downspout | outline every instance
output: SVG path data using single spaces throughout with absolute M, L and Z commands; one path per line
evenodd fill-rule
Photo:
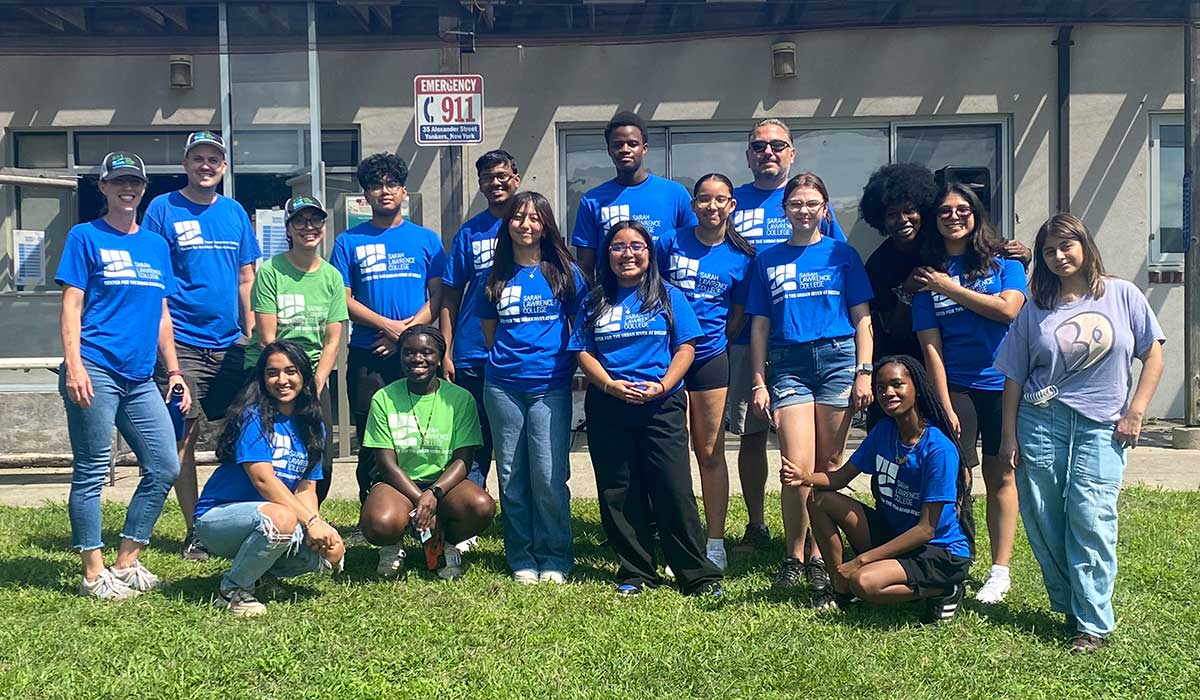
M 1069 156 L 1070 144 L 1071 47 L 1074 43 L 1071 38 L 1073 25 L 1062 25 L 1058 27 L 1057 39 L 1051 43 L 1057 47 L 1057 113 L 1056 124 L 1057 146 L 1057 211 L 1062 212 L 1070 212 L 1070 160 Z

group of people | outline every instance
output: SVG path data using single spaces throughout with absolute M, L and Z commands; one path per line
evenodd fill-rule
M 215 190 L 226 168 L 224 143 L 211 131 L 191 134 L 183 157 L 188 186 L 151 201 L 140 228 L 135 218 L 147 181 L 135 154 L 109 154 L 99 182 L 109 208 L 103 218 L 72 228 L 56 279 L 64 287 L 62 384 L 75 460 L 70 509 L 74 542 L 84 561 L 80 593 L 103 598 L 131 597 L 160 583 L 137 559 L 174 483 L 188 527 L 185 557 L 230 557 L 216 601 L 241 616 L 265 611 L 253 592 L 260 578 L 341 569 L 346 543 L 319 515 L 331 476 L 328 388 L 345 319 L 354 321 L 345 373 L 357 435 L 361 533 L 378 550 L 381 577 L 404 573 L 406 532 L 425 543 L 427 565 L 445 579 L 462 574 L 464 554 L 497 513 L 485 481 L 495 459 L 506 561 L 517 583 L 564 583 L 573 565 L 570 501 L 571 382 L 578 368 L 586 378 L 585 421 L 604 531 L 618 562 L 616 593 L 631 596 L 664 583 L 657 551 L 684 595 L 722 596 L 729 486 L 723 433 L 739 437 L 738 471 L 750 520 L 736 550 L 762 550 L 771 540 L 764 518 L 768 433 L 778 432 L 785 552 L 774 586 L 807 586 L 819 608 L 923 599 L 929 622 L 953 617 L 976 549 L 970 471 L 982 463 L 992 567 L 976 598 L 990 604 L 1005 597 L 1018 515 L 1023 518 L 1054 609 L 1068 616 L 1074 651 L 1097 650 L 1112 632 L 1117 500 L 1126 447 L 1133 447 L 1162 369 L 1162 330 L 1137 287 L 1106 275 L 1096 246 L 1078 218 L 1056 214 L 1040 228 L 1032 250 L 998 236 L 973 188 L 908 164 L 886 165 L 870 177 L 860 203 L 862 218 L 886 237 L 865 265 L 838 225 L 825 184 L 815 173 L 789 174 L 795 154 L 787 124 L 767 118 L 750 130 L 746 155 L 754 180 L 738 188 L 720 172 L 700 176 L 692 191 L 646 171 L 647 129 L 638 115 L 622 112 L 604 130 L 616 177 L 583 195 L 572 235 L 573 258 L 546 197 L 522 189 L 518 163 L 504 150 L 489 151 L 475 165 L 487 209 L 462 226 L 446 255 L 438 235 L 403 218 L 407 164 L 390 153 L 367 157 L 356 173 L 373 218 L 337 236 L 329 263 L 319 257 L 327 213 L 318 199 L 296 195 L 285 204 L 289 249 L 254 269 L 259 252 L 244 211 Z M 98 499 L 114 421 L 144 466 L 113 566 L 103 566 Z M 227 418 L 217 448 L 220 464 L 198 496 L 195 473 L 196 416 Z M 869 435 L 848 459 L 842 459 L 852 418 L 866 410 Z M 189 417 L 177 450 L 163 396 L 173 396 Z M 870 475 L 874 506 L 840 492 L 859 473 Z M 693 496 L 688 438 L 700 471 L 704 521 Z M 1143 364 L 1133 395 L 1132 358 Z

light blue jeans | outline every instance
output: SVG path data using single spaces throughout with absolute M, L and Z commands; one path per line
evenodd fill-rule
M 59 389 L 64 401 L 69 436 L 73 454 L 73 472 L 68 504 L 73 546 L 80 552 L 104 547 L 101 534 L 101 494 L 108 472 L 112 450 L 112 432 L 114 423 L 136 456 L 142 471 L 141 478 L 130 502 L 120 536 L 147 545 L 167 496 L 180 473 L 174 431 L 168 409 L 152 378 L 140 382 L 129 380 L 84 358 L 83 364 L 92 384 L 94 395 L 90 408 L 83 408 L 67 399 L 65 363 L 59 369 Z
M 284 578 L 320 571 L 322 565 L 322 558 L 304 544 L 304 530 L 298 523 L 292 532 L 280 532 L 270 519 L 258 510 L 265 502 L 239 502 L 217 506 L 207 511 L 195 523 L 195 533 L 212 554 L 232 559 L 231 568 L 223 575 L 221 587 L 224 591 L 236 588 L 253 591 L 256 583 L 265 573 Z
M 504 540 L 507 563 L 512 570 L 557 571 L 567 575 L 574 564 L 568 481 L 570 472 L 569 450 L 572 403 L 569 386 L 532 393 L 509 391 L 487 381 L 482 392 L 491 427 L 504 525 Z
M 1113 424 L 1092 421 L 1062 403 L 1053 400 L 1044 407 L 1022 402 L 1018 410 L 1017 431 L 1021 459 L 1016 473 L 1020 510 L 1030 545 L 1040 565 L 1052 610 L 1076 617 L 1079 631 L 1105 638 L 1114 629 L 1115 619 L 1111 601 L 1117 572 L 1117 503 L 1126 461 L 1124 449 L 1113 439 Z

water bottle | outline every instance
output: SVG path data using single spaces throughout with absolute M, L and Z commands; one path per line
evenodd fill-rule
M 171 390 L 167 404 L 177 442 L 183 439 L 185 428 L 185 419 L 181 407 L 184 392 L 184 388 L 183 384 L 176 384 Z

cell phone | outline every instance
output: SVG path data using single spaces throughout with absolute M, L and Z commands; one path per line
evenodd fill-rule
M 410 527 L 412 530 L 414 535 L 421 543 L 423 545 L 429 541 L 433 535 L 432 530 L 428 528 L 418 528 L 415 523 L 417 511 L 414 509 L 409 513 L 410 519 Z

